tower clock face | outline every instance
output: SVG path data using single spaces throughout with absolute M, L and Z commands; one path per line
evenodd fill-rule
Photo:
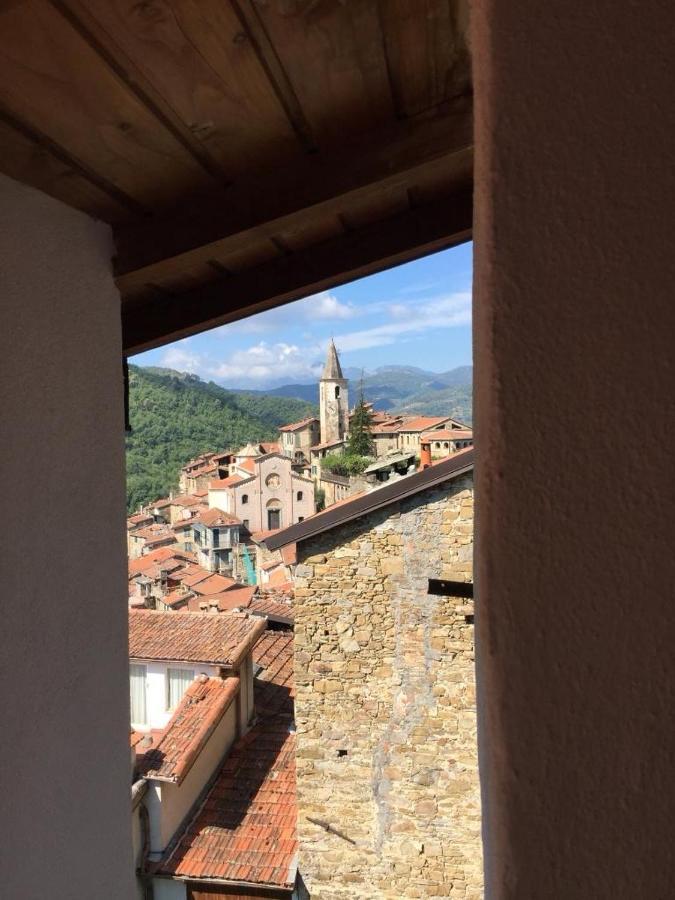
M 271 488 L 275 488 L 279 487 L 280 483 L 280 476 L 274 472 L 267 476 L 265 483 L 267 487 Z

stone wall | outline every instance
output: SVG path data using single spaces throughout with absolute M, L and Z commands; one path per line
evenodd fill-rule
M 472 601 L 427 594 L 429 577 L 472 581 L 473 511 L 472 476 L 463 476 L 299 544 L 295 584 L 295 662 L 299 811 L 300 871 L 313 898 L 479 898 L 483 894 L 477 761 Z

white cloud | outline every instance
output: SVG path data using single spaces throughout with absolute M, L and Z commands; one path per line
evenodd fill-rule
M 391 304 L 388 310 L 393 321 L 364 330 L 339 335 L 335 338 L 338 350 L 347 351 L 360 350 L 397 343 L 406 335 L 411 335 L 431 330 L 471 324 L 471 292 L 460 292 L 449 295 L 427 299 L 422 302 L 408 305 L 400 304 Z
M 351 304 L 341 302 L 335 295 L 326 291 L 243 319 L 216 329 L 214 333 L 226 338 L 239 334 L 272 334 L 283 329 L 296 326 L 302 322 L 319 322 L 342 321 L 361 315 L 370 313 L 368 309 L 360 310 Z
M 320 355 L 321 351 L 318 346 L 300 346 L 283 342 L 271 343 L 262 341 L 247 348 L 235 351 L 222 361 L 216 360 L 206 355 L 195 354 L 177 346 L 167 350 L 162 359 L 162 364 L 169 367 L 194 373 L 205 379 L 213 379 L 231 386 L 263 387 L 271 382 L 311 381 L 318 377 L 321 370 Z

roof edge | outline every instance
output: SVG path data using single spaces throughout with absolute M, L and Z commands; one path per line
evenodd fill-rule
M 301 542 L 357 518 L 399 501 L 445 481 L 459 477 L 471 471 L 474 465 L 474 447 L 459 452 L 436 464 L 363 495 L 355 497 L 353 501 L 337 505 L 291 526 L 261 542 L 268 550 L 276 550 L 293 543 Z

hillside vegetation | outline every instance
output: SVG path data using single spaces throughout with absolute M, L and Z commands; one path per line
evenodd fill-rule
M 127 505 L 129 512 L 141 505 L 168 494 L 169 490 L 177 486 L 179 469 L 190 459 L 202 452 L 240 447 L 248 441 L 277 440 L 279 425 L 297 420 L 317 412 L 315 405 L 302 400 L 256 393 L 230 391 L 211 382 L 205 383 L 197 376 L 166 369 L 129 366 L 129 395 L 131 432 L 126 438 L 127 484 Z

